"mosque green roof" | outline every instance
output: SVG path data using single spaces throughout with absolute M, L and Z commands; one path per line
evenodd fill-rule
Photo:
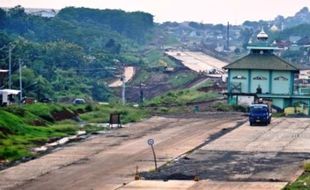
M 271 53 L 269 54 L 258 54 L 250 53 L 250 54 L 242 58 L 235 61 L 224 67 L 222 68 L 227 69 L 251 69 L 268 70 L 272 70 L 291 71 L 298 71 L 300 70 L 299 66 L 289 63 L 281 58 Z

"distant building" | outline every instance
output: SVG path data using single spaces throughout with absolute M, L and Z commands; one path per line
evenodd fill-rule
M 271 26 L 270 31 L 275 32 L 279 31 L 279 29 L 275 24 Z
M 293 43 L 297 43 L 301 38 L 300 36 L 290 36 L 289 39 L 289 41 Z
M 40 9 L 30 8 L 26 8 L 25 11 L 28 14 L 37 16 L 46 17 L 48 18 L 55 17 L 58 12 L 58 10 L 50 9 Z
M 301 70 L 299 73 L 298 78 L 303 80 L 307 80 L 310 79 L 310 70 L 308 69 L 306 70 Z
M 6 106 L 14 103 L 15 101 L 16 103 L 15 96 L 17 96 L 20 92 L 20 90 L 6 89 L 1 89 L 0 92 L 0 105 L 2 106 Z
M 248 55 L 224 67 L 224 68 L 228 70 L 228 90 L 227 88 L 228 102 L 231 104 L 245 104 L 254 103 L 255 100 L 262 99 L 270 101 L 273 107 L 278 110 L 283 110 L 287 107 L 298 104 L 302 104 L 307 109 L 307 113 L 309 113 L 310 97 L 310 87 L 304 87 L 299 84 L 294 84 L 297 79 L 298 74 L 301 69 L 297 66 L 286 61 L 277 56 L 273 52 L 279 48 L 267 44 L 268 36 L 263 30 L 257 35 L 257 41 L 252 43 L 248 48 L 250 52 Z

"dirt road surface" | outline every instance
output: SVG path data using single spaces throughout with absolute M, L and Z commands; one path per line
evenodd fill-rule
M 169 51 L 165 53 L 175 58 L 176 59 L 180 60 L 185 66 L 194 71 L 198 72 L 205 71 L 209 71 L 214 69 L 218 70 L 222 70 L 222 67 L 226 66 L 228 63 L 225 62 L 205 54 L 200 52 L 182 51 Z
M 135 74 L 135 72 L 134 67 L 130 66 L 131 67 L 125 67 L 124 71 L 123 75 L 124 73 L 125 78 L 125 82 L 127 82 L 132 79 Z M 110 84 L 109 83 L 109 87 L 120 87 L 122 85 L 122 81 L 119 79 L 117 79 L 117 80 Z
M 153 158 L 150 147 L 146 143 L 149 138 L 155 139 L 155 148 L 157 155 L 159 166 L 185 153 L 203 143 L 214 134 L 236 126 L 243 118 L 239 114 L 223 113 L 216 113 L 214 114 L 199 114 L 165 118 L 166 117 L 154 117 L 139 123 L 126 125 L 124 128 L 112 131 L 111 133 L 100 135 L 86 141 L 68 146 L 42 157 L 2 171 L 0 173 L 0 189 L 31 189 L 35 190 L 40 189 L 50 190 L 73 189 L 100 189 L 104 190 L 115 189 L 122 187 L 124 183 L 133 182 L 136 166 L 138 166 L 140 171 L 150 171 L 154 169 L 154 165 Z

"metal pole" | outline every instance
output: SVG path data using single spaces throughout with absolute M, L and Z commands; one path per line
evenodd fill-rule
M 142 82 L 140 82 L 140 104 L 143 104 L 144 97 L 142 96 L 144 96 L 142 86 Z
M 12 48 L 10 44 L 9 47 L 9 84 L 8 85 L 10 90 L 11 88 L 11 83 L 12 85 L 11 80 L 11 70 L 12 72 L 11 63 L 11 56 Z
M 19 64 L 19 78 L 20 92 L 20 102 L 21 102 L 23 97 L 22 90 L 22 71 L 21 64 L 22 66 L 21 59 L 18 60 Z
M 157 161 L 156 156 L 153 145 L 151 145 L 152 150 L 155 164 L 155 169 L 157 172 Z
M 226 36 L 227 40 L 226 38 L 227 42 L 227 50 L 229 50 L 229 38 L 230 30 L 229 32 L 230 28 L 230 25 L 228 21 L 227 26 L 227 38 Z
M 125 87 L 126 89 L 125 84 L 125 77 L 123 74 L 121 79 L 122 81 L 122 102 L 124 106 L 126 104 L 125 91 Z

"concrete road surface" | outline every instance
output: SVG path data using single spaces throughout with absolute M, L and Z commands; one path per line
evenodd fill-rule
M 203 143 L 214 134 L 226 129 L 235 127 L 240 119 L 244 119 L 239 114 L 223 113 L 216 113 L 214 114 L 186 115 L 187 116 L 164 118 L 166 117 L 155 117 L 139 123 L 126 125 L 125 128 L 113 131 L 108 134 L 97 136 L 84 142 L 71 145 L 42 157 L 2 171 L 0 173 L 0 189 L 16 189 L 51 190 L 72 189 L 76 190 L 81 189 L 85 190 L 96 189 L 108 190 L 122 187 L 124 183 L 133 182 L 136 166 L 138 166 L 140 171 L 150 171 L 154 169 L 154 165 L 153 158 L 150 147 L 146 143 L 149 138 L 155 139 L 155 150 L 157 154 L 159 165 L 163 164 Z
M 287 183 L 285 182 L 227 182 L 204 180 L 196 182 L 192 180 L 193 181 L 185 180 L 179 180 L 159 181 L 140 180 L 138 181 L 134 181 L 123 187 L 119 188 L 119 190 L 137 190 L 141 189 L 146 190 L 278 190 L 283 188 Z
M 197 72 L 206 71 L 210 71 L 214 69 L 221 71 L 223 71 L 223 67 L 229 64 L 216 58 L 210 56 L 201 52 L 183 51 L 167 51 L 166 54 L 175 58 L 176 59 L 181 61 L 183 65 L 187 67 L 190 69 Z
M 249 126 L 248 122 L 228 133 L 220 137 L 185 156 L 164 167 L 158 172 L 150 172 L 142 174 L 146 179 L 161 180 L 192 180 L 196 175 L 201 179 L 213 180 L 213 184 L 205 183 L 205 189 L 212 189 L 231 189 L 228 184 L 236 184 L 240 185 L 240 189 L 282 189 L 287 182 L 293 181 L 303 172 L 303 164 L 305 160 L 310 160 L 310 118 L 274 118 L 272 122 L 269 126 Z M 199 185 L 192 189 L 201 189 L 197 187 L 204 187 Z

